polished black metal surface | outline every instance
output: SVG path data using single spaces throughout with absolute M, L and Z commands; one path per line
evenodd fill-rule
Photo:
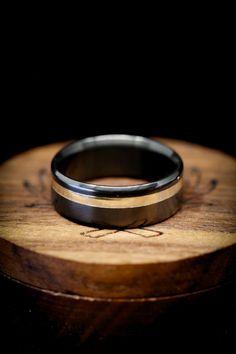
M 121 135 L 106 135 L 80 140 L 66 146 L 52 159 L 52 173 L 54 178 L 53 197 L 53 202 L 56 209 L 61 215 L 78 222 L 99 225 L 105 227 L 134 227 L 151 224 L 163 220 L 176 212 L 180 205 L 181 186 L 177 188 L 172 186 L 180 183 L 183 170 L 183 164 L 179 155 L 170 148 L 156 141 L 139 136 Z M 126 186 L 106 186 L 87 183 L 92 179 L 102 177 L 129 177 L 143 179 L 148 183 Z M 146 202 L 146 196 L 154 195 L 149 198 L 151 202 Z M 112 201 L 111 206 L 104 202 L 104 200 Z M 127 201 L 127 207 L 123 205 Z M 170 189 L 170 195 L 167 194 Z
M 62 215 L 70 220 L 79 222 L 83 224 L 89 224 L 101 226 L 105 228 L 131 228 L 150 225 L 166 219 L 175 213 L 180 208 L 181 192 L 168 199 L 148 206 L 127 208 L 98 208 L 85 205 L 68 200 L 60 196 L 53 190 L 52 192 L 55 209 Z

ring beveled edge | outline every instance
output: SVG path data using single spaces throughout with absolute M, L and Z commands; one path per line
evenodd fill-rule
M 104 227 L 125 227 L 129 228 L 153 224 L 161 221 L 171 216 L 180 208 L 181 204 L 183 164 L 181 157 L 171 148 L 154 140 L 144 138 L 145 141 L 150 141 L 158 146 L 168 151 L 169 156 L 165 156 L 175 162 L 176 168 L 172 174 L 171 178 L 165 178 L 165 184 L 160 186 L 157 182 L 152 182 L 141 185 L 124 186 L 120 187 L 108 186 L 102 186 L 83 183 L 70 179 L 63 175 L 64 180 L 59 177 L 55 172 L 55 158 L 59 156 L 64 150 L 64 148 L 57 153 L 52 161 L 52 172 L 53 176 L 52 189 L 55 209 L 63 216 L 76 222 L 87 224 L 92 224 Z M 74 188 L 73 183 L 79 184 L 79 188 Z M 121 136 L 128 139 L 134 136 Z M 73 147 L 74 143 L 70 143 L 68 148 Z M 157 149 L 156 153 L 161 153 Z M 68 184 L 66 180 L 70 180 Z M 89 189 L 85 189 L 88 185 Z
M 103 135 L 87 138 L 73 142 L 63 147 L 53 158 L 51 164 L 51 169 L 54 179 L 63 187 L 67 189 L 84 195 L 101 197 L 136 196 L 152 193 L 155 191 L 169 188 L 173 184 L 174 184 L 182 177 L 183 171 L 183 162 L 178 153 L 170 147 L 155 140 L 144 137 L 118 134 L 119 135 Z M 58 164 L 65 158 L 67 158 L 71 155 L 85 150 L 88 148 L 95 148 L 101 144 L 108 147 L 116 145 L 120 146 L 121 143 L 125 145 L 128 144 L 133 147 L 141 148 L 161 154 L 175 163 L 176 167 L 174 171 L 168 176 L 162 179 L 152 182 L 145 183 L 140 185 L 134 185 L 118 187 L 111 186 L 95 185 L 89 183 L 77 181 L 62 174 L 58 169 Z

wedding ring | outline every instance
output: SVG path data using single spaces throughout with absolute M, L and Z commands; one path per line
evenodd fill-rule
M 64 147 L 53 158 L 51 167 L 53 176 L 52 185 L 52 198 L 55 209 L 63 216 L 75 222 L 109 228 L 130 228 L 149 225 L 159 222 L 173 215 L 179 208 L 181 204 L 183 165 L 181 157 L 171 148 L 157 141 L 145 137 L 128 135 L 102 135 L 76 141 Z M 93 179 L 105 177 L 127 177 L 135 179 L 142 179 L 144 183 L 122 186 L 101 185 L 93 183 Z

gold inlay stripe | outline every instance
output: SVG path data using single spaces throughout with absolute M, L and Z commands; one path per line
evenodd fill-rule
M 162 191 L 156 192 L 146 195 L 142 196 L 130 197 L 106 198 L 97 197 L 91 196 L 86 196 L 67 189 L 58 184 L 54 179 L 52 182 L 52 187 L 56 193 L 69 200 L 75 202 L 85 205 L 94 207 L 107 208 L 127 208 L 140 207 L 149 205 L 157 203 L 168 199 L 176 194 L 181 190 L 183 182 L 182 178 L 180 178 L 177 183 L 170 187 Z

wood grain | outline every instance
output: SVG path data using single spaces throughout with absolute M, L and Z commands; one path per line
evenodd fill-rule
M 166 297 L 195 292 L 221 285 L 235 278 L 236 234 L 236 222 L 235 218 L 236 204 L 236 161 L 220 152 L 184 142 L 166 140 L 182 157 L 185 163 L 183 208 L 174 216 L 164 222 L 144 228 L 125 230 L 105 230 L 76 224 L 63 218 L 56 213 L 51 205 L 50 194 L 51 177 L 50 172 L 50 162 L 54 154 L 63 145 L 57 144 L 37 148 L 19 155 L 4 163 L 0 168 L 0 270 L 7 275 L 30 285 L 64 294 L 75 294 L 83 296 L 106 298 L 127 298 Z

